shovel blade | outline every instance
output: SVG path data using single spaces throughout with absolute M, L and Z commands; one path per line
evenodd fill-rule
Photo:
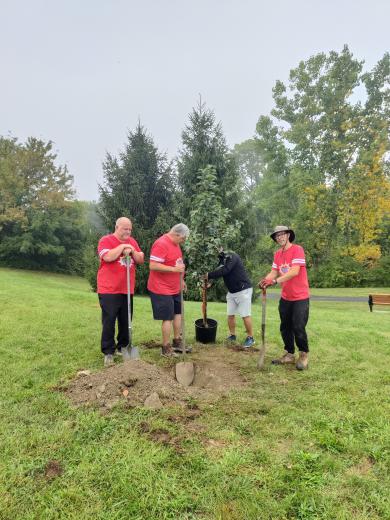
M 193 382 L 195 375 L 195 371 L 193 362 L 180 362 L 176 364 L 176 379 L 181 385 L 186 387 L 190 386 Z
M 130 359 L 140 359 L 140 356 L 138 347 L 134 346 L 131 346 L 130 351 Z
M 262 369 L 264 368 L 265 358 L 265 345 L 263 345 L 260 350 L 257 364 L 257 368 L 261 370 Z

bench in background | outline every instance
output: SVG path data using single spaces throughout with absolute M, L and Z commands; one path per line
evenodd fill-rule
M 370 309 L 371 313 L 374 305 L 390 305 L 390 294 L 370 294 L 369 297 L 368 302 Z

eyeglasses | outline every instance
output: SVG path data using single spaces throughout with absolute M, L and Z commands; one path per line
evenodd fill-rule
M 288 233 L 284 232 L 280 232 L 276 234 L 275 233 L 275 237 L 276 239 L 284 236 Z

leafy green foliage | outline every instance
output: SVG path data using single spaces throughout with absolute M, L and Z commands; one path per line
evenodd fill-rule
M 23 144 L 19 144 L 16 139 L 0 138 L 0 238 L 2 245 L 0 253 L 0 262 L 4 265 L 45 270 L 82 273 L 82 252 L 84 244 L 85 234 L 83 206 L 73 200 L 72 178 L 65 167 L 56 166 L 56 156 L 52 151 L 52 144 L 31 137 Z
M 185 245 L 191 282 L 187 283 L 190 297 L 198 300 L 200 292 L 195 289 L 200 286 L 199 277 L 215 268 L 218 252 L 221 247 L 228 248 L 237 239 L 240 226 L 238 222 L 229 225 L 230 210 L 222 207 L 221 198 L 217 193 L 217 175 L 215 167 L 209 166 L 199 171 L 196 187 L 196 195 L 193 199 L 193 208 L 190 214 L 190 235 Z
M 299 242 L 304 245 L 314 269 L 327 262 L 331 265 L 337 257 L 340 268 L 347 256 L 353 258 L 362 270 L 372 268 L 386 251 L 380 246 L 384 243 L 381 232 L 383 221 L 390 212 L 389 149 L 390 58 L 387 53 L 371 72 L 362 73 L 363 63 L 355 59 L 346 45 L 341 52 L 320 53 L 291 70 L 288 87 L 279 80 L 273 90 L 275 106 L 271 117 L 260 117 L 257 127 L 257 143 L 264 159 L 264 174 L 260 180 L 256 194 L 257 203 L 271 226 L 282 223 L 294 226 Z M 366 103 L 352 101 L 351 95 L 357 87 L 366 87 Z M 356 274 L 355 283 L 362 278 Z

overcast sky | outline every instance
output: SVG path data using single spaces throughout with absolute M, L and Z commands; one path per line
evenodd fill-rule
M 74 177 L 78 198 L 86 200 L 98 200 L 98 182 L 102 182 L 102 163 L 107 152 L 117 155 L 126 141 L 128 130 L 134 129 L 139 117 L 159 148 L 173 158 L 180 147 L 182 130 L 200 94 L 222 124 L 228 142 L 231 146 L 253 136 L 258 117 L 272 109 L 272 87 L 277 79 L 287 81 L 289 70 L 318 52 L 340 51 L 346 42 L 357 59 L 365 59 L 367 71 L 390 49 L 390 0 L 103 0 L 0 0 L 0 58 L 1 69 L 0 92 L 0 135 L 17 137 L 23 142 L 29 135 L 53 141 L 60 165 L 65 163 Z

